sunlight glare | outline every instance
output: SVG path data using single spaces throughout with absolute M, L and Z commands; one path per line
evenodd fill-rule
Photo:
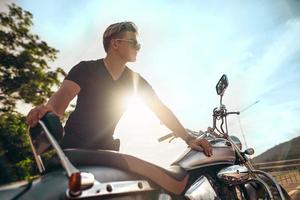
M 123 102 L 126 106 L 126 111 L 122 117 L 118 125 L 118 130 L 122 131 L 123 132 L 132 132 L 130 133 L 145 131 L 145 129 L 148 129 L 149 124 L 154 123 L 158 120 L 155 116 L 142 101 L 137 95 L 132 95 L 134 96 L 127 96 L 124 100 Z
M 126 104 L 127 108 L 126 112 L 124 113 L 117 126 L 115 132 L 114 137 L 118 138 L 122 141 L 120 151 L 122 152 L 129 153 L 133 155 L 137 155 L 137 153 L 141 153 L 143 155 L 147 155 L 146 151 L 150 151 L 152 145 L 148 146 L 150 141 L 157 143 L 156 140 L 160 135 L 160 133 L 157 129 L 159 121 L 155 116 L 142 101 L 139 97 L 135 95 L 136 96 L 127 96 L 122 103 Z M 139 152 L 135 151 L 139 148 Z

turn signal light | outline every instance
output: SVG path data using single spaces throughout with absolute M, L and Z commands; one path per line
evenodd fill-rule
M 78 172 L 71 174 L 71 176 L 69 178 L 69 194 L 72 196 L 79 196 L 81 193 L 81 173 L 79 172 Z
M 246 149 L 244 153 L 248 155 L 253 155 L 254 153 L 254 149 L 253 148 L 250 148 Z

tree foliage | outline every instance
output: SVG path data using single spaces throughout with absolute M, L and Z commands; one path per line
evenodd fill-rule
M 27 135 L 24 133 L 26 132 L 25 117 L 16 112 L 9 113 L 5 113 L 1 114 L 0 121 L 0 171 L 0 183 L 5 183 L 17 180 L 26 179 L 35 173 L 35 168 L 29 146 L 29 141 Z
M 33 25 L 32 21 L 33 15 L 29 12 L 14 4 L 8 6 L 8 12 L 1 12 L 0 15 L 0 183 L 5 183 L 18 180 L 25 179 L 32 175 L 36 172 L 29 145 L 29 141 L 26 132 L 25 116 L 18 112 L 16 106 L 18 102 L 34 105 L 38 105 L 44 103 L 47 98 L 51 96 L 53 86 L 58 86 L 60 75 L 66 75 L 61 68 L 51 71 L 48 63 L 56 59 L 57 50 L 49 46 L 46 42 L 41 40 L 38 35 L 33 34 L 30 30 Z
M 14 4 L 9 6 L 9 13 L 0 13 L 0 75 L 1 79 L 0 84 L 0 102 L 2 105 L 0 112 L 15 109 L 16 102 L 20 100 L 36 105 L 43 103 L 52 93 L 51 88 L 59 83 L 58 75 L 64 71 L 60 68 L 55 71 L 49 71 L 48 61 L 54 61 L 56 58 L 57 50 L 49 46 L 46 42 L 41 40 L 37 35 L 31 33 L 30 29 L 33 24 L 32 21 L 32 15 L 29 11 L 24 11 L 19 7 Z

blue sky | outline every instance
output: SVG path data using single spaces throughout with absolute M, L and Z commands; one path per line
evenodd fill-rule
M 205 1 L 129 1 L 113 0 L 109 1 L 93 0 L 88 1 L 80 0 L 28 1 L 5 1 L 0 4 L 3 11 L 5 2 L 14 2 L 32 13 L 34 25 L 33 32 L 37 34 L 51 46 L 59 50 L 58 59 L 53 63 L 49 63 L 53 67 L 62 67 L 67 71 L 81 60 L 97 59 L 105 56 L 102 44 L 102 33 L 108 25 L 120 21 L 134 21 L 139 28 L 139 38 L 142 48 L 135 63 L 129 63 L 128 66 L 141 74 L 149 81 L 160 97 L 171 109 L 185 126 L 195 130 L 204 129 L 212 123 L 212 109 L 218 105 L 219 99 L 215 92 L 215 85 L 222 74 L 226 73 L 229 79 L 229 86 L 224 97 L 224 102 L 228 110 L 241 110 L 259 99 L 259 103 L 254 105 L 239 116 L 242 128 L 244 132 L 248 147 L 254 147 L 258 154 L 275 145 L 300 135 L 300 94 L 299 90 L 300 80 L 300 2 L 295 0 L 254 1 L 240 1 L 236 0 L 224 1 L 219 0 Z M 170 144 L 166 142 L 159 144 L 156 139 L 169 132 L 141 102 L 135 101 L 130 107 L 121 120 L 115 134 L 122 139 L 122 151 L 162 165 L 166 165 L 171 162 L 184 150 L 185 146 L 182 141 L 176 140 Z M 229 120 L 229 130 L 242 139 L 241 130 L 236 116 L 232 116 Z

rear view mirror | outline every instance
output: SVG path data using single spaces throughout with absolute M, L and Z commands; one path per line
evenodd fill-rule
M 226 75 L 224 73 L 218 82 L 216 86 L 216 90 L 217 94 L 222 96 L 224 94 L 226 87 L 227 89 L 228 84 L 228 80 Z

